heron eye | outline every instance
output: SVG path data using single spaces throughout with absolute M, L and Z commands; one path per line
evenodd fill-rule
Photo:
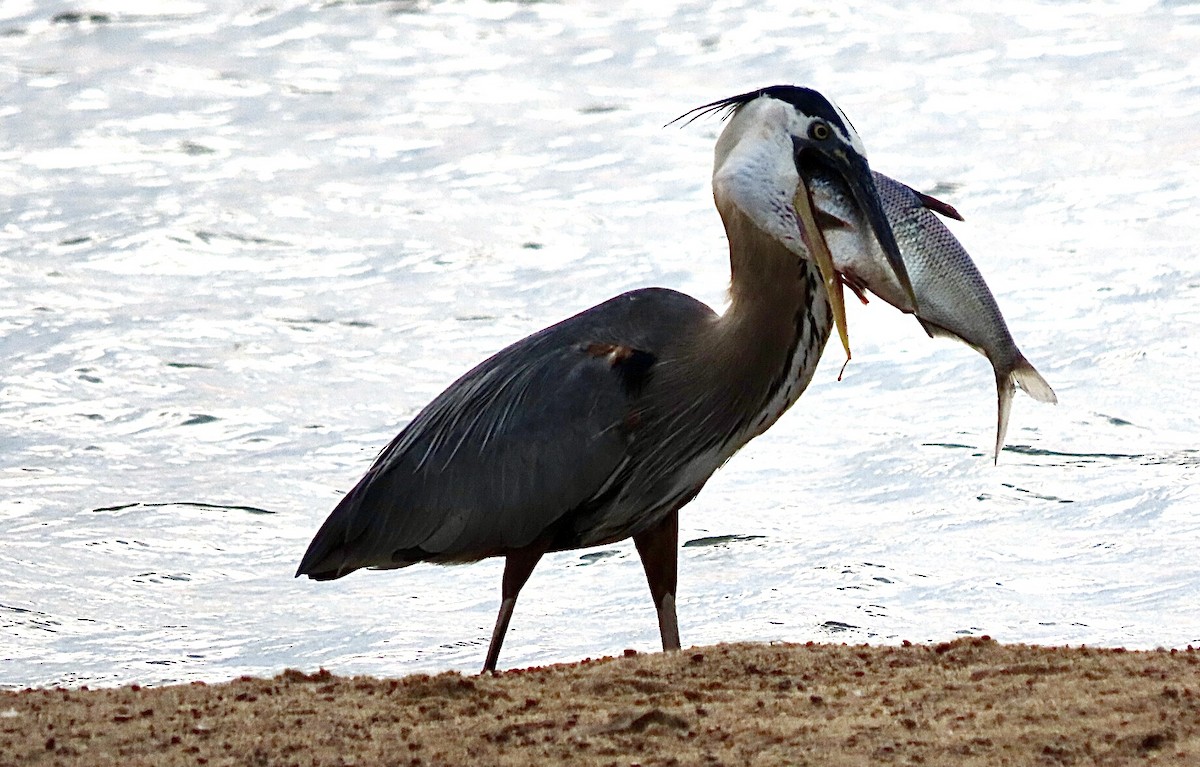
M 808 132 L 810 138 L 814 140 L 821 141 L 827 140 L 831 135 L 831 131 L 828 125 L 820 120 L 810 125 Z

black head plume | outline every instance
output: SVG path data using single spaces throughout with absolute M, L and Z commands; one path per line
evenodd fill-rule
M 803 113 L 820 117 L 844 130 L 848 127 L 852 130 L 841 111 L 816 90 L 793 85 L 775 85 L 729 97 L 692 109 L 671 121 L 667 125 L 689 118 L 681 126 L 682 128 L 702 116 L 723 112 L 721 119 L 726 119 L 744 105 L 762 96 L 774 98 L 790 104 Z

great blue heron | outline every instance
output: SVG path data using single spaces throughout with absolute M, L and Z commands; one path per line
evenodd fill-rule
M 856 132 L 841 111 L 817 91 L 793 86 L 773 86 L 714 102 L 692 112 L 730 111 L 730 118 L 716 145 L 712 192 L 727 233 L 731 270 L 728 309 L 720 315 L 698 300 L 666 288 L 647 288 L 625 293 L 512 344 L 466 373 L 422 410 L 386 448 L 318 530 L 296 572 L 318 580 L 338 579 L 360 568 L 391 569 L 422 562 L 457 563 L 504 555 L 502 599 L 483 670 L 494 670 L 519 591 L 544 553 L 609 544 L 632 536 L 648 579 L 665 651 L 680 647 L 675 605 L 679 509 L 695 497 L 715 470 L 751 439 L 767 430 L 807 387 L 835 321 L 835 276 L 800 169 L 814 161 L 844 180 L 903 285 L 908 280 Z

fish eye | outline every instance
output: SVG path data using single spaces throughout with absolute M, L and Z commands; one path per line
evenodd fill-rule
M 821 121 L 816 121 L 809 126 L 808 134 L 811 139 L 819 141 L 827 140 L 832 135 L 831 130 L 825 122 Z

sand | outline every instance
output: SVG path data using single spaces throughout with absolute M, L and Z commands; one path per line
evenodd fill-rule
M 480 676 L 449 673 L 382 679 L 287 671 L 273 679 L 243 678 L 226 683 L 103 689 L 42 689 L 0 693 L 0 765 L 785 765 L 1200 765 L 1200 652 L 1029 647 L 972 638 L 938 645 L 872 646 L 827 645 L 721 645 L 665 654 L 640 654 Z

